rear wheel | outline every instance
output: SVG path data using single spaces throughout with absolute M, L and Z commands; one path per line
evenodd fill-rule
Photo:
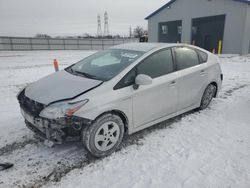
M 83 140 L 84 144 L 89 151 L 92 155 L 97 157 L 101 157 L 109 155 L 118 149 L 122 141 L 124 133 L 124 126 L 123 122 L 119 116 L 112 114 L 106 114 L 96 119 L 92 125 L 86 130 L 82 133 L 83 137 Z
M 211 102 L 214 96 L 215 96 L 216 90 L 217 89 L 215 85 L 211 84 L 209 84 L 205 90 L 203 95 L 202 98 L 200 108 L 202 110 L 207 108 Z

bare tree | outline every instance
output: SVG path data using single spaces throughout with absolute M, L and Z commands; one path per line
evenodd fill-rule
M 52 37 L 46 34 L 43 34 L 39 33 L 34 36 L 37 38 L 50 38 Z
M 134 36 L 137 38 L 139 38 L 143 36 L 145 32 L 143 28 L 144 27 L 139 26 L 136 26 L 135 30 L 134 28 Z

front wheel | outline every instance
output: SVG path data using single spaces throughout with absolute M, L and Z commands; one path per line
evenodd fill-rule
M 202 110 L 207 108 L 211 102 L 214 96 L 215 96 L 216 90 L 217 89 L 215 85 L 211 84 L 209 84 L 205 90 L 203 95 L 202 98 L 200 108 Z
M 124 133 L 124 124 L 120 117 L 116 115 L 112 114 L 105 114 L 95 120 L 93 124 L 87 129 L 83 130 L 84 132 L 82 133 L 83 137 L 83 142 L 86 147 L 93 156 L 98 157 L 103 157 L 109 155 L 118 149 L 122 141 Z

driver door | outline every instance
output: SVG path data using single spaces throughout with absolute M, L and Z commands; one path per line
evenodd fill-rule
M 143 74 L 150 76 L 153 80 L 152 85 L 139 86 L 139 88 L 133 91 L 132 99 L 133 113 L 133 118 L 134 128 L 139 127 L 147 124 L 176 112 L 177 110 L 177 104 L 178 92 L 177 87 L 178 83 L 177 81 L 178 75 L 175 71 L 173 59 L 172 50 L 168 48 L 168 49 L 161 50 L 153 54 L 144 60 L 136 66 L 136 75 Z

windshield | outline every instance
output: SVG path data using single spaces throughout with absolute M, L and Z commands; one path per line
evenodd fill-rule
M 111 79 L 118 74 L 137 59 L 141 56 L 142 56 L 143 52 L 129 50 L 113 49 L 109 49 L 104 51 L 98 52 L 92 55 L 65 69 L 67 71 L 72 74 L 73 74 L 86 77 L 93 79 L 99 80 L 106 81 Z

